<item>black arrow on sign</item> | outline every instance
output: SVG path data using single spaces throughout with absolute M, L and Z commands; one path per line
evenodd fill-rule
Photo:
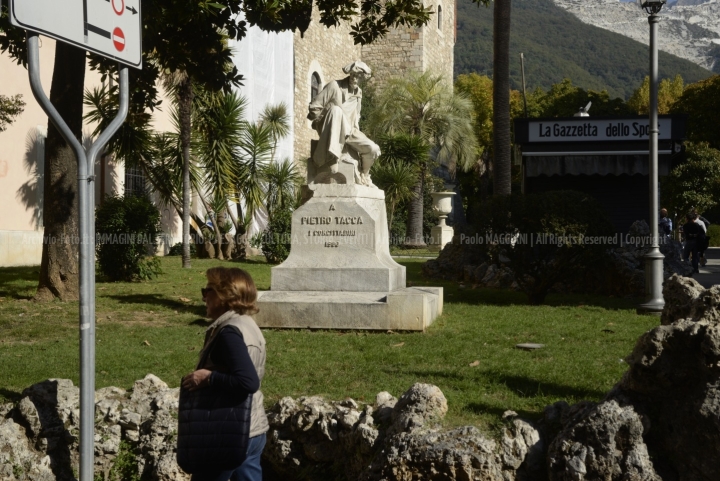
M 137 14 L 137 10 L 133 7 L 126 7 L 126 10 L 132 11 L 133 15 Z

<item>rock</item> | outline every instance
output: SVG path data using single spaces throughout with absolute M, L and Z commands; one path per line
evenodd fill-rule
M 377 480 L 410 480 L 433 479 L 498 481 L 506 479 L 514 479 L 514 477 L 504 478 L 503 467 L 496 443 L 483 437 L 476 428 L 468 426 L 445 432 L 432 431 L 412 434 L 403 433 L 392 438 L 375 460 L 373 464 L 359 479 L 364 481 Z
M 644 427 L 640 417 L 631 406 L 622 407 L 614 399 L 595 406 L 589 406 L 577 422 L 570 423 L 551 444 L 547 455 L 548 459 L 549 477 L 551 481 L 580 481 L 584 479 L 613 480 L 662 481 L 655 471 L 643 438 Z
M 393 409 L 398 400 L 388 392 L 383 391 L 383 392 L 378 393 L 376 397 L 377 415 L 378 420 L 382 423 L 387 423 L 391 421 Z
M 392 418 L 392 425 L 389 430 L 389 434 L 404 432 L 410 432 L 424 427 L 428 424 L 441 420 L 447 412 L 447 401 L 440 389 L 433 385 L 420 383 L 416 383 L 406 392 L 402 395 L 393 408 Z

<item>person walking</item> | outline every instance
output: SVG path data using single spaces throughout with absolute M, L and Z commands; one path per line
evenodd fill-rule
M 702 242 L 698 247 L 699 255 L 699 259 L 700 265 L 704 266 L 708 263 L 705 257 L 705 250 L 709 247 L 710 237 L 708 233 L 709 227 L 711 222 L 701 215 L 693 208 L 692 212 L 695 217 L 695 221 L 702 227 L 705 234 L 704 238 Z
M 659 230 L 660 235 L 663 240 L 669 239 L 672 234 L 673 228 L 672 220 L 669 218 L 667 209 L 665 208 L 660 209 Z
M 689 211 L 686 216 L 686 222 L 683 226 L 683 232 L 685 239 L 685 244 L 683 250 L 683 258 L 686 263 L 692 253 L 692 264 L 694 273 L 699 273 L 699 253 L 698 248 L 704 240 L 705 235 L 701 226 L 695 221 L 696 215 Z
M 202 389 L 212 390 L 210 394 L 244 397 L 252 393 L 249 434 L 245 459 L 240 465 L 229 468 L 219 469 L 209 461 L 207 466 L 193 471 L 191 481 L 262 481 L 261 455 L 266 442 L 266 436 L 269 426 L 264 407 L 264 401 L 260 386 L 265 373 L 266 345 L 264 337 L 251 315 L 258 311 L 256 306 L 257 292 L 254 282 L 246 271 L 236 268 L 214 267 L 206 272 L 207 286 L 201 290 L 207 317 L 214 321 L 207 329 L 204 344 L 196 370 L 183 377 L 182 388 L 191 392 Z M 207 438 L 204 434 L 221 426 L 208 423 L 200 437 Z M 215 448 L 201 445 L 201 449 Z M 225 445 L 217 449 L 226 449 Z

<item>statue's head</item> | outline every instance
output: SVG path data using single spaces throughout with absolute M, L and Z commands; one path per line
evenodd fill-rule
M 359 60 L 347 65 L 343 68 L 343 72 L 349 75 L 350 84 L 353 88 L 357 86 L 359 82 L 366 79 L 370 77 L 372 72 L 370 68 L 363 62 Z

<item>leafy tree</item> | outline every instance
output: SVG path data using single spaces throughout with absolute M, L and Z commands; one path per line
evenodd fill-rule
M 565 78 L 559 83 L 553 84 L 547 94 L 540 89 L 536 90 L 530 98 L 528 103 L 533 104 L 532 110 L 540 117 L 570 117 L 579 111 L 579 107 L 585 107 L 588 102 L 592 102 L 590 116 L 606 116 L 630 114 L 630 110 L 623 100 L 619 98 L 611 99 L 607 91 L 603 90 L 599 92 L 591 90 L 585 90 L 573 85 L 571 79 Z
M 673 106 L 671 110 L 672 113 L 688 113 L 688 138 L 695 142 L 708 142 L 710 147 L 720 149 L 720 101 L 720 75 L 716 75 L 710 78 L 687 86 L 681 97 Z
M 420 138 L 428 147 L 433 149 L 435 160 L 446 165 L 454 172 L 456 165 L 466 170 L 475 162 L 477 155 L 477 145 L 473 134 L 472 117 L 472 103 L 462 94 L 454 94 L 452 86 L 441 76 L 427 71 L 421 74 L 414 72 L 402 77 L 391 78 L 384 89 L 377 97 L 376 105 L 368 122 L 372 132 L 376 138 L 386 133 L 393 134 L 402 133 Z M 408 206 L 407 234 L 406 243 L 411 246 L 424 246 L 423 235 L 423 204 L 424 178 L 428 168 L 427 153 L 413 161 L 418 166 L 418 180 L 413 188 L 414 194 Z
M 22 95 L 16 95 L 11 97 L 0 95 L 0 132 L 2 132 L 14 121 L 16 117 L 22 113 L 26 104 L 22 99 Z
M 659 84 L 658 89 L 658 114 L 666 114 L 670 113 L 672 107 L 683 94 L 684 84 L 682 77 L 679 73 L 674 79 L 662 79 Z M 649 77 L 646 76 L 641 86 L 633 92 L 633 95 L 628 99 L 627 104 L 630 109 L 634 112 L 641 115 L 649 113 L 649 92 L 650 90 Z
M 686 150 L 687 160 L 673 169 L 670 174 L 661 180 L 661 190 L 664 204 L 675 220 L 680 219 L 693 207 L 701 213 L 717 205 L 720 198 L 720 151 L 711 147 L 706 143 L 686 143 Z

